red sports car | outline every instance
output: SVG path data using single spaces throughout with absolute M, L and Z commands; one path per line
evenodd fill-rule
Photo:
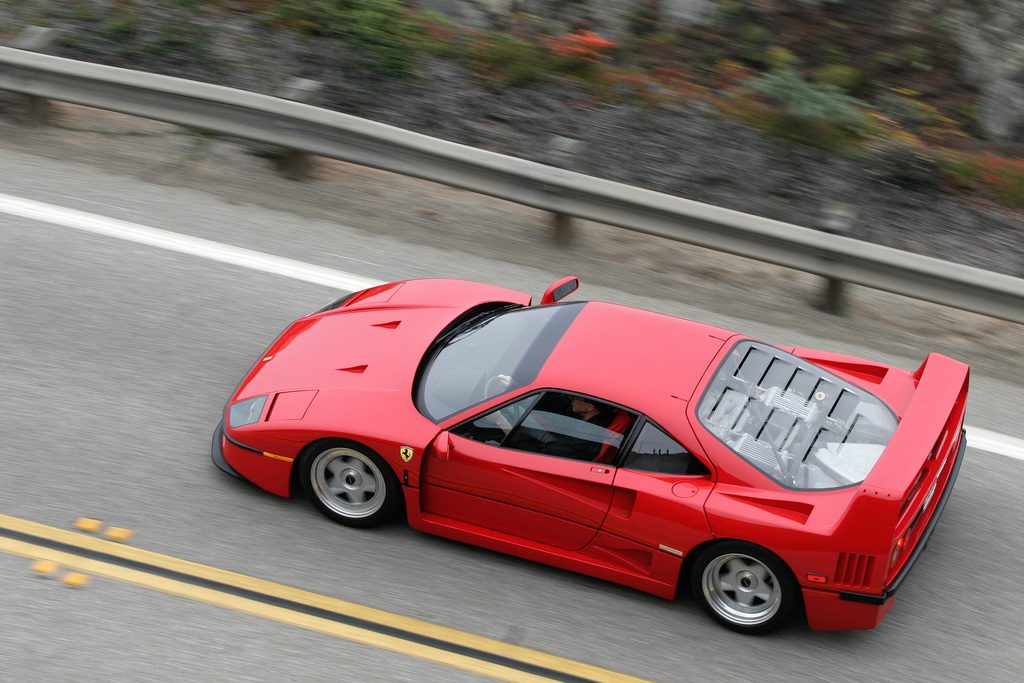
M 217 467 L 282 497 L 303 492 L 329 519 L 366 528 L 404 513 L 413 528 L 617 582 L 673 600 L 682 587 L 718 622 L 743 633 L 767 632 L 803 609 L 812 629 L 874 628 L 890 609 L 895 592 L 924 548 L 952 489 L 964 452 L 963 423 L 970 368 L 960 362 L 932 353 L 914 373 L 845 355 L 798 348 L 778 348 L 723 329 L 647 311 L 599 302 L 556 303 L 579 286 L 575 277 L 551 285 L 537 307 L 527 294 L 483 284 L 452 280 L 415 280 L 381 285 L 340 299 L 292 324 L 261 356 L 231 397 L 212 441 Z

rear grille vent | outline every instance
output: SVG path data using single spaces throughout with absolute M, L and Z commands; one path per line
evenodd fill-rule
M 901 517 L 911 502 L 921 485 L 925 477 L 926 470 L 922 469 L 919 473 L 914 483 L 910 488 L 909 492 L 903 501 L 900 508 L 899 513 Z
M 839 553 L 835 574 L 835 583 L 853 587 L 869 587 L 875 561 L 875 556 L 871 555 L 847 553 Z

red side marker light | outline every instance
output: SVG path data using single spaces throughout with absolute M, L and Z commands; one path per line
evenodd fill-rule
M 817 574 L 807 574 L 806 579 L 808 582 L 817 583 L 827 583 L 827 577 L 823 575 Z

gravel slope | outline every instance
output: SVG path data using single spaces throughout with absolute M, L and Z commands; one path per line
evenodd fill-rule
M 773 140 L 744 125 L 724 118 L 702 103 L 653 110 L 628 103 L 597 103 L 589 93 L 568 81 L 515 88 L 485 84 L 460 65 L 423 56 L 413 79 L 386 79 L 374 71 L 365 56 L 341 44 L 268 27 L 243 14 L 199 13 L 180 7 L 136 6 L 131 13 L 138 18 L 126 27 L 111 18 L 113 4 L 98 0 L 89 14 L 74 2 L 57 6 L 37 0 L 0 0 L 0 24 L 10 33 L 29 23 L 41 21 L 64 31 L 57 55 L 152 71 L 269 93 L 293 75 L 316 79 L 326 84 L 318 104 L 438 137 L 550 164 L 550 140 L 557 134 L 584 142 L 572 166 L 579 171 L 813 228 L 819 221 L 823 202 L 840 201 L 856 204 L 860 212 L 853 237 L 1024 277 L 1024 215 L 970 204 L 935 191 L 911 191 L 883 183 L 869 165 Z

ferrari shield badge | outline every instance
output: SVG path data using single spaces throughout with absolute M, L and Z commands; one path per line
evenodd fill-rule
M 412 447 L 405 446 L 400 448 L 400 454 L 404 462 L 409 462 L 413 458 L 414 452 Z

